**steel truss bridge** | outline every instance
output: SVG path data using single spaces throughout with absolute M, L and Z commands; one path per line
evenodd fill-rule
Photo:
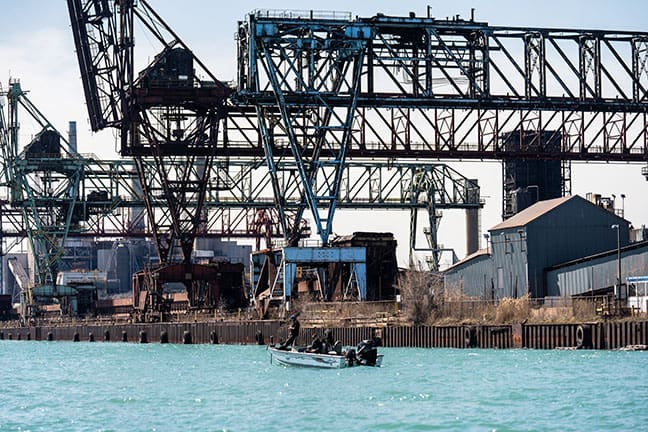
M 255 164 L 264 160 L 267 184 L 272 188 L 271 221 L 290 244 L 301 238 L 305 212 L 311 213 L 322 244 L 329 244 L 336 209 L 344 205 L 343 190 L 356 187 L 352 176 L 345 174 L 353 164 L 369 163 L 382 173 L 397 161 L 417 163 L 440 159 L 552 159 L 586 161 L 648 162 L 648 33 L 582 29 L 502 27 L 472 20 L 383 16 L 351 18 L 351 14 L 308 11 L 255 11 L 237 25 L 238 71 L 235 86 L 220 82 L 146 1 L 67 0 L 92 130 L 115 128 L 121 133 L 121 155 L 132 157 L 142 189 L 141 196 L 163 263 L 178 249 L 187 265 L 195 236 L 219 224 L 205 223 L 204 212 L 210 202 L 212 186 L 220 168 L 236 171 L 234 160 Z M 159 55 L 142 71 L 135 74 L 135 22 L 159 43 Z M 503 137 L 512 133 L 538 137 L 525 147 L 511 148 Z M 232 218 L 223 225 L 232 230 Z M 355 206 L 362 201 L 351 195 Z
M 65 253 L 66 238 L 154 237 L 155 226 L 150 226 L 145 217 L 146 199 L 138 169 L 144 167 L 144 178 L 152 195 L 149 200 L 156 219 L 164 216 L 168 209 L 161 180 L 156 174 L 155 161 L 147 159 L 138 164 L 132 159 L 102 160 L 91 154 L 78 154 L 30 100 L 17 81 L 11 81 L 5 95 L 9 103 L 9 122 L 5 122 L 4 111 L 0 109 L 0 135 L 4 160 L 2 174 L 0 212 L 4 254 L 27 238 L 35 255 L 36 287 L 54 288 L 60 259 Z M 350 162 L 345 167 L 339 200 L 341 208 L 409 210 L 415 227 L 418 210 L 427 209 L 431 221 L 437 221 L 439 209 L 477 209 L 481 207 L 477 182 L 466 178 L 446 165 L 442 164 Z M 255 238 L 259 249 L 262 238 L 268 246 L 271 239 L 282 236 L 269 173 L 263 160 L 248 158 L 237 160 L 217 157 L 207 176 L 210 180 L 207 187 L 197 236 Z M 294 210 L 300 207 L 301 195 L 294 179 L 296 168 L 288 162 L 280 162 L 283 175 L 278 183 L 284 199 L 283 207 Z M 33 141 L 24 147 L 18 144 L 19 114 L 21 109 L 42 128 Z M 35 148 L 41 144 L 40 137 L 53 133 L 61 142 L 60 148 Z M 29 309 L 35 300 L 27 291 L 25 300 Z M 410 239 L 412 251 L 416 246 L 416 232 Z M 197 203 L 190 201 L 185 204 L 194 208 Z M 430 237 L 436 240 L 436 228 Z
M 116 127 L 122 130 L 122 153 L 140 157 L 155 155 L 190 157 L 216 155 L 265 157 L 274 183 L 278 175 L 277 162 L 288 159 L 296 164 L 304 208 L 291 219 L 298 224 L 306 208 L 310 209 L 323 244 L 328 242 L 343 168 L 347 158 L 403 159 L 422 158 L 466 159 L 545 158 L 569 160 L 607 160 L 640 162 L 647 160 L 646 99 L 648 84 L 648 33 L 636 32 L 508 27 L 497 27 L 472 20 L 377 16 L 352 19 L 350 14 L 312 12 L 254 11 L 238 27 L 238 78 L 236 87 L 225 89 L 197 58 L 192 59 L 209 80 L 187 79 L 185 87 L 166 81 L 163 89 L 152 84 L 158 65 L 170 60 L 170 52 L 189 49 L 146 2 L 121 1 L 115 8 L 103 1 L 68 1 L 92 128 Z M 141 21 L 161 43 L 160 55 L 136 79 L 133 70 L 133 20 Z M 222 125 L 210 146 L 198 141 L 190 126 L 198 122 L 196 100 L 221 110 Z M 502 132 L 551 130 L 560 135 L 560 150 L 545 147 L 540 134 L 536 145 L 516 150 L 507 149 L 502 140 Z M 184 110 L 183 139 L 151 134 L 172 117 L 179 126 L 178 110 Z M 299 229 L 278 205 L 282 226 L 288 238 L 295 237 Z M 314 183 L 328 182 L 328 191 L 315 192 Z M 129 116 L 124 115 L 124 104 L 130 106 Z

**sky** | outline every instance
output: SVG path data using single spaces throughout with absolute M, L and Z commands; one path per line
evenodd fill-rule
M 234 80 L 236 73 L 236 44 L 234 39 L 237 23 L 255 9 L 349 11 L 354 16 L 374 16 L 378 11 L 388 15 L 405 16 L 411 11 L 420 16 L 426 15 L 428 5 L 434 17 L 445 18 L 459 14 L 467 19 L 474 7 L 476 20 L 494 25 L 513 26 L 648 31 L 648 9 L 643 1 L 595 1 L 550 0 L 533 2 L 517 0 L 466 1 L 462 0 L 421 2 L 412 0 L 357 2 L 330 0 L 326 2 L 305 0 L 223 2 L 211 0 L 149 0 L 154 8 L 218 78 L 225 81 Z M 77 120 L 79 152 L 96 154 L 103 158 L 116 159 L 116 137 L 112 131 L 104 131 L 94 134 L 90 131 L 66 4 L 65 0 L 0 0 L 0 82 L 5 89 L 9 78 L 19 79 L 30 99 L 62 133 L 66 133 L 68 121 Z M 572 165 L 572 193 L 582 195 L 591 192 L 607 196 L 625 194 L 625 217 L 636 226 L 648 224 L 648 183 L 641 174 L 641 165 L 589 163 Z M 365 212 L 337 211 L 334 228 L 335 233 L 346 234 L 356 231 L 388 231 L 394 233 L 399 243 L 398 254 L 399 264 L 406 265 L 407 255 L 409 214 L 405 212 Z M 481 215 L 481 227 L 484 232 L 501 221 L 501 163 L 492 161 L 464 162 L 449 163 L 467 178 L 478 178 L 485 205 Z M 445 248 L 454 248 L 459 259 L 465 255 L 465 234 L 464 215 L 462 211 L 445 211 L 440 225 L 439 241 Z M 22 143 L 29 142 L 30 122 L 24 118 L 23 129 Z M 136 47 L 150 45 L 149 40 L 136 38 Z M 450 263 L 449 256 L 442 259 L 442 266 Z M 422 237 L 417 242 L 420 247 L 424 244 Z M 420 213 L 419 222 L 427 216 Z

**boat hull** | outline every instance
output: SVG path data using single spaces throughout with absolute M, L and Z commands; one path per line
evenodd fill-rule
M 345 356 L 340 355 L 320 354 L 295 351 L 281 350 L 271 347 L 268 348 L 271 358 L 271 363 L 276 363 L 287 366 L 294 366 L 320 368 L 333 369 L 337 369 L 347 367 Z M 383 359 L 383 355 L 379 353 L 375 366 L 380 368 Z
M 344 356 L 336 355 L 320 354 L 292 351 L 279 350 L 274 348 L 268 348 L 271 356 L 271 362 L 276 362 L 281 365 L 334 369 L 346 367 L 346 364 Z

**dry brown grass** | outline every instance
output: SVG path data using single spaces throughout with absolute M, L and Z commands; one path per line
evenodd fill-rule
M 399 276 L 399 286 L 401 297 L 401 305 L 396 305 L 394 301 L 378 302 L 351 302 L 327 303 L 298 300 L 293 303 L 293 310 L 303 311 L 302 319 L 311 320 L 313 325 L 338 326 L 372 323 L 376 325 L 476 325 L 528 323 L 566 323 L 598 321 L 602 318 L 596 314 L 596 302 L 590 299 L 552 299 L 547 302 L 539 302 L 528 295 L 520 298 L 506 298 L 496 301 L 484 300 L 467 296 L 461 289 L 444 289 L 442 274 L 421 271 L 408 271 Z
M 599 318 L 596 312 L 596 303 L 588 300 L 577 299 L 573 301 L 572 310 L 572 314 L 575 320 L 580 322 L 589 321 L 593 321 Z
M 427 323 L 438 301 L 443 288 L 443 279 L 441 275 L 429 272 L 410 270 L 399 277 L 399 284 L 401 299 L 405 316 L 414 325 L 422 325 Z
M 503 324 L 518 323 L 529 319 L 531 309 L 528 295 L 520 298 L 505 298 L 500 301 L 496 308 L 495 321 L 497 323 Z

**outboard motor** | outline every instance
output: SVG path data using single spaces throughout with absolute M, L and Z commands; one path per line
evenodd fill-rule
M 355 365 L 357 361 L 356 355 L 356 351 L 353 349 L 349 349 L 347 352 L 346 350 L 345 359 L 347 367 L 351 367 Z
M 373 340 L 370 339 L 361 341 L 358 345 L 358 349 L 357 353 L 358 363 L 369 366 L 375 366 L 378 357 L 377 346 Z

